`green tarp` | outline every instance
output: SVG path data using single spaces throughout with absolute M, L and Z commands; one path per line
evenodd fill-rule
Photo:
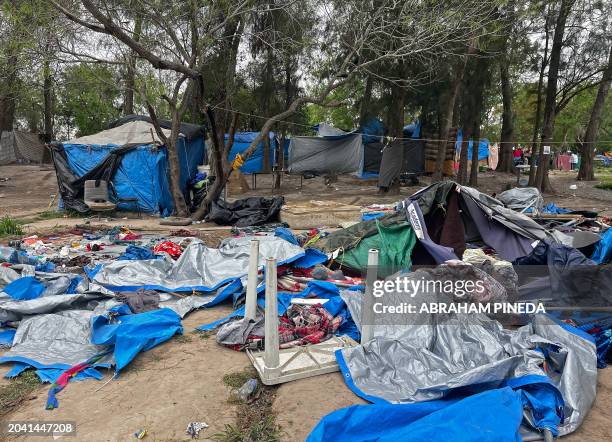
M 403 269 L 410 269 L 411 265 L 411 254 L 417 240 L 416 236 L 410 224 L 405 221 L 391 225 L 385 225 L 377 220 L 372 220 L 376 222 L 377 233 L 364 238 L 353 248 L 342 253 L 338 256 L 337 261 L 343 265 L 352 269 L 363 271 L 367 268 L 368 252 L 371 249 L 379 249 L 379 254 L 378 273 L 379 277 L 385 277 Z

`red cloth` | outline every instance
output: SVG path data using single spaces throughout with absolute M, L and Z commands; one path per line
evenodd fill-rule
M 571 170 L 571 156 L 569 155 L 559 155 L 557 161 L 557 168 L 561 170 L 567 171 Z
M 177 259 L 182 253 L 182 247 L 179 245 L 170 241 L 164 241 L 157 245 L 153 250 L 155 254 L 159 254 L 165 252 L 169 254 L 173 259 Z
M 514 152 L 514 158 L 521 158 L 523 152 L 522 149 L 518 148 L 520 149 L 515 149 Z

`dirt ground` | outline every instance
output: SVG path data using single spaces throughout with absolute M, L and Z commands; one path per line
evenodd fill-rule
M 148 432 L 145 440 L 168 441 L 190 440 L 184 431 L 189 422 L 204 421 L 211 426 L 200 434 L 200 440 L 211 440 L 213 435 L 235 421 L 236 407 L 227 401 L 230 389 L 222 383 L 222 376 L 251 366 L 246 355 L 217 345 L 213 336 L 206 338 L 192 332 L 198 326 L 223 317 L 232 310 L 229 305 L 191 312 L 183 321 L 184 338 L 175 338 L 137 357 L 119 377 L 107 383 L 113 373 L 107 372 L 103 381 L 72 382 L 58 396 L 60 407 L 52 411 L 44 410 L 49 385 L 39 387 L 25 402 L 5 416 L 3 420 L 71 420 L 77 423 L 77 441 L 120 441 L 135 440 L 134 433 L 142 428 Z M 273 407 L 277 422 L 283 429 L 283 441 L 298 441 L 304 439 L 322 416 L 341 407 L 365 403 L 346 387 L 339 372 L 280 385 L 277 389 Z M 55 176 L 53 170 L 37 166 L 1 166 L 0 177 L 10 177 L 8 181 L 0 182 L 0 212 L 23 218 L 48 210 L 50 195 L 56 192 Z M 320 200 L 335 200 L 352 204 L 391 203 L 411 194 L 430 181 L 425 177 L 420 185 L 401 189 L 401 196 L 377 197 L 375 183 L 343 177 L 336 183 L 326 187 L 321 179 L 305 180 L 301 189 L 299 178 L 284 179 L 282 191 L 287 201 Z M 612 216 L 612 192 L 593 188 L 594 183 L 577 183 L 579 189 L 572 191 L 569 186 L 576 183 L 568 173 L 552 173 L 551 180 L 557 195 L 545 195 L 545 200 L 568 208 L 596 210 L 603 215 Z M 570 441 L 593 441 L 610 440 L 609 424 L 612 420 L 612 368 L 599 370 L 596 402 L 587 418 L 578 431 L 563 439 Z M 481 189 L 489 193 L 500 192 L 506 184 L 515 182 L 515 176 L 484 173 L 479 176 Z M 125 225 L 156 231 L 170 230 L 158 224 L 158 218 L 143 219 L 91 220 L 95 224 Z M 85 220 L 77 218 L 54 218 L 33 221 L 27 228 L 31 232 L 81 224 Z M 247 195 L 272 195 L 271 179 L 259 176 L 257 189 L 249 191 Z M 197 223 L 188 229 L 226 229 Z M 9 370 L 9 366 L 0 366 L 0 376 Z M 1 377 L 0 386 L 10 382 Z

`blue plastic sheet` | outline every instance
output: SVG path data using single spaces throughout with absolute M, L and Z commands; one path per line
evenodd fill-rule
M 148 350 L 168 340 L 176 334 L 182 334 L 183 330 L 180 316 L 168 308 L 163 308 L 158 310 L 137 314 L 120 314 L 124 312 L 119 309 L 119 315 L 112 320 L 106 315 L 96 316 L 92 322 L 92 334 L 91 339 L 92 343 L 100 345 L 114 345 L 113 355 L 115 362 L 115 369 L 117 373 L 130 363 L 139 352 Z
M 484 392 L 462 399 L 457 398 L 453 399 L 409 404 L 391 404 L 357 405 L 335 411 L 322 418 L 307 439 L 307 442 L 341 441 L 345 442 L 360 441 L 394 442 L 399 441 L 520 441 L 519 429 L 522 419 L 522 394 L 507 387 Z
M 594 252 L 591 259 L 598 264 L 606 264 L 612 261 L 612 228 L 609 228 L 603 235 L 601 239 L 597 244 Z
M 478 160 L 480 161 L 488 158 L 489 154 L 489 143 L 488 139 L 481 139 L 478 144 Z M 462 133 L 462 129 L 459 129 L 457 136 L 456 143 L 456 149 L 459 153 L 461 150 L 462 140 L 463 136 Z M 468 161 L 471 161 L 472 157 L 473 139 L 470 139 L 468 143 Z
M 16 329 L 6 329 L 4 330 L 0 330 L 0 347 L 5 346 L 9 347 L 12 346 L 12 345 L 16 331 Z
M 5 287 L 3 291 L 15 300 L 29 300 L 38 298 L 45 290 L 45 285 L 32 276 L 25 276 L 27 277 L 22 277 L 12 282 Z
M 137 203 L 118 203 L 119 210 L 133 210 L 139 209 L 146 212 L 160 213 L 165 216 L 171 214 L 173 210 L 173 202 L 169 185 L 167 148 L 150 145 L 142 145 L 124 155 L 120 165 L 112 181 L 119 198 L 137 198 Z M 112 144 L 106 145 L 91 145 L 63 144 L 70 167 L 77 176 L 81 176 L 101 162 L 110 152 L 118 147 Z M 205 149 L 203 139 L 197 138 L 187 142 L 181 137 L 178 142 L 177 148 L 179 157 L 180 175 L 179 182 L 182 190 L 185 191 L 187 181 L 197 174 L 197 166 L 203 162 Z
M 117 258 L 117 260 L 143 260 L 154 259 L 158 257 L 148 248 L 134 245 L 129 245 L 126 250 L 122 255 Z
M 240 169 L 241 172 L 245 174 L 259 173 L 264 170 L 264 144 L 263 141 L 258 144 L 256 149 Z M 238 153 L 242 154 L 247 150 L 251 143 L 257 136 L 259 132 L 243 132 L 235 134 L 234 142 L 227 159 L 232 163 Z M 270 131 L 269 136 L 270 140 L 269 159 L 268 163 L 271 168 L 274 163 L 275 155 L 277 144 L 274 133 Z M 225 141 L 227 142 L 229 135 L 225 134 Z
M 547 214 L 562 214 L 571 213 L 572 211 L 568 209 L 559 207 L 554 203 L 549 203 L 541 209 L 541 212 Z M 524 213 L 531 213 L 533 212 L 533 208 L 529 207 L 531 208 L 526 209 Z

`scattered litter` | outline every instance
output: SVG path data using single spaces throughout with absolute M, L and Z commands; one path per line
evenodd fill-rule
M 186 432 L 186 434 L 190 435 L 192 439 L 198 439 L 200 431 L 206 429 L 210 426 L 204 422 L 192 422 L 187 425 Z
M 146 429 L 139 429 L 134 433 L 134 437 L 137 439 L 143 439 L 146 437 L 147 433 Z
M 258 382 L 255 378 L 251 378 L 246 381 L 236 392 L 236 397 L 243 402 L 248 402 L 252 397 L 256 391 L 258 386 Z

